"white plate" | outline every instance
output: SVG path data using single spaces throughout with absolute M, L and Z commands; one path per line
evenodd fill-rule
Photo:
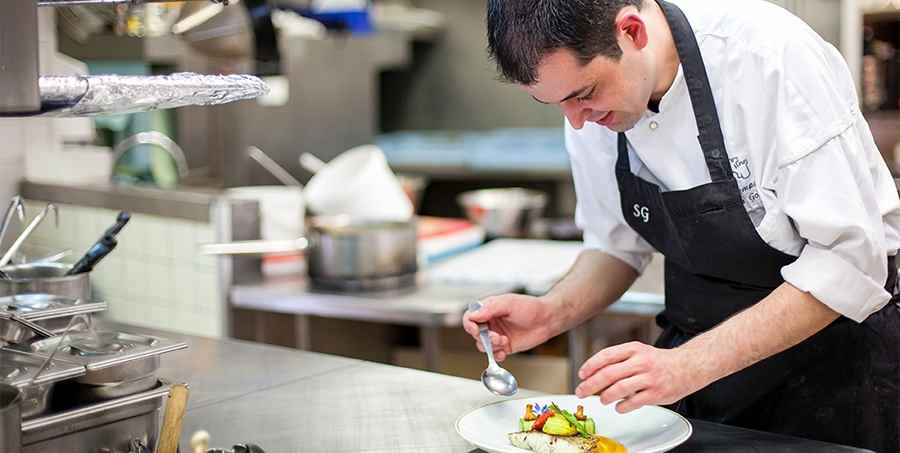
M 657 406 L 647 406 L 627 414 L 620 414 L 615 411 L 614 406 L 604 406 L 596 396 L 582 400 L 573 395 L 555 395 L 502 401 L 476 409 L 460 417 L 456 423 L 456 430 L 467 441 L 490 453 L 522 453 L 528 451 L 514 447 L 509 443 L 507 434 L 518 431 L 518 420 L 524 413 L 524 408 L 527 403 L 547 405 L 554 401 L 560 408 L 573 412 L 579 404 L 584 406 L 586 415 L 594 419 L 597 426 L 597 434 L 614 439 L 623 444 L 629 453 L 655 453 L 668 451 L 683 443 L 691 436 L 692 427 L 687 420 L 675 412 Z

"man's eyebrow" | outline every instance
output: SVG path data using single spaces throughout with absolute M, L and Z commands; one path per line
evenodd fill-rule
M 561 100 L 555 103 L 543 101 L 533 96 L 531 97 L 538 102 L 544 104 L 561 104 L 583 93 L 592 88 L 591 84 L 574 91 L 570 94 Z

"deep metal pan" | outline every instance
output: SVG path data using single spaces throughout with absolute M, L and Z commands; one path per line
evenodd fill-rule
M 314 280 L 332 281 L 378 279 L 414 274 L 417 270 L 417 230 L 415 221 L 377 221 L 357 220 L 347 217 L 314 217 L 307 223 L 307 236 L 296 240 L 276 241 L 247 241 L 205 245 L 202 250 L 207 254 L 230 255 L 254 255 L 305 251 L 307 259 L 309 276 Z

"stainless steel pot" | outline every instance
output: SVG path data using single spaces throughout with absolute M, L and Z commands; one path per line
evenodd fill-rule
M 0 279 L 0 296 L 5 296 L 18 294 L 37 293 L 49 294 L 71 298 L 87 302 L 91 301 L 90 273 L 85 273 L 69 276 L 65 275 L 71 266 L 66 264 L 58 263 L 32 263 L 23 265 L 7 266 L 1 269 L 8 275 L 9 279 Z
M 276 253 L 290 253 L 305 250 L 310 278 L 314 280 L 329 281 L 382 279 L 414 274 L 417 270 L 417 230 L 415 221 L 374 221 L 354 220 L 347 217 L 313 217 L 307 223 L 307 237 L 284 241 L 248 241 L 205 245 L 202 250 L 207 254 L 230 255 L 254 255 Z
M 0 451 L 7 453 L 19 453 L 21 450 L 21 423 L 20 404 L 22 400 L 22 394 L 20 390 L 12 385 L 4 384 L 0 384 Z
M 483 227 L 488 236 L 495 238 L 504 237 L 527 237 L 534 222 L 540 217 L 547 203 L 547 197 L 543 192 L 519 188 L 508 188 L 504 189 L 489 189 L 466 192 L 458 196 L 458 202 L 464 209 L 469 220 Z

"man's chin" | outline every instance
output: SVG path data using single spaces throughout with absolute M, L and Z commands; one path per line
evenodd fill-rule
M 637 121 L 626 118 L 615 117 L 612 122 L 607 124 L 599 121 L 595 122 L 597 124 L 610 130 L 614 132 L 621 133 L 626 132 L 634 128 L 637 123 Z
M 635 127 L 636 122 L 616 122 L 603 127 L 605 127 L 614 132 L 618 133 L 622 133 L 627 132 Z

